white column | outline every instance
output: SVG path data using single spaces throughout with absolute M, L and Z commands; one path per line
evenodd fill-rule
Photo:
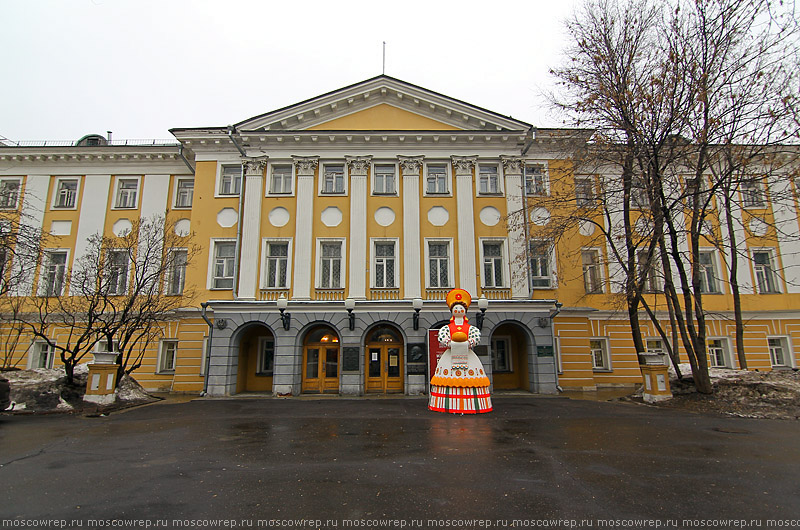
M 239 267 L 237 299 L 244 300 L 255 300 L 258 277 L 258 261 L 260 245 L 260 232 L 263 189 L 263 174 L 267 161 L 266 156 L 255 159 L 247 159 L 243 161 L 245 172 L 245 180 L 243 190 L 243 206 L 241 242 L 239 254 Z
M 369 268 L 367 260 L 367 207 L 368 185 L 367 175 L 371 157 L 347 157 L 347 164 L 350 174 L 350 181 L 349 190 L 351 198 L 350 211 L 350 256 L 349 265 L 350 269 L 349 284 L 349 297 L 356 299 L 366 299 L 366 283 L 368 275 L 363 272 Z
M 457 218 L 459 279 L 461 284 L 456 286 L 466 290 L 474 297 L 478 296 L 477 284 L 476 255 L 474 220 L 474 197 L 473 174 L 477 157 L 463 157 L 451 156 L 456 178 L 455 190 L 456 194 Z
M 294 162 L 297 176 L 296 217 L 294 268 L 293 299 L 310 299 L 311 287 L 311 262 L 313 255 L 313 205 L 315 192 L 314 187 L 314 180 L 315 172 L 318 166 L 318 157 L 295 157 Z
M 509 258 L 511 262 L 511 280 L 512 298 L 525 299 L 530 298 L 530 285 L 528 279 L 528 268 L 526 247 L 528 243 L 525 239 L 525 227 L 523 223 L 528 223 L 527 212 L 523 212 L 522 181 L 522 162 L 519 158 L 501 156 L 505 180 L 505 190 L 507 215 L 518 214 L 515 218 L 521 222 L 511 222 L 508 227 L 509 241 Z
M 25 182 L 24 194 L 21 209 L 21 218 L 30 228 L 43 231 L 43 219 L 46 208 L 45 202 L 51 177 L 47 175 L 27 175 Z M 14 268 L 13 277 L 21 279 L 12 294 L 23 296 L 32 294 L 35 266 L 31 268 L 31 264 L 21 263 L 22 260 L 13 260 L 11 264 Z M 21 255 L 25 255 L 28 253 L 22 250 Z M 31 270 L 19 270 L 27 268 Z
M 421 271 L 422 267 L 420 256 L 425 254 L 421 244 L 420 226 L 421 222 L 420 211 L 420 172 L 422 165 L 423 157 L 400 157 L 398 159 L 402 176 L 403 196 L 403 263 L 404 295 L 405 299 L 421 298 L 423 288 Z

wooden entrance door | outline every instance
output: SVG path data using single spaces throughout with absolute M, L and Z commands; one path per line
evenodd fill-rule
M 302 391 L 312 393 L 339 393 L 339 343 L 338 338 L 331 330 L 323 329 L 322 330 L 310 332 L 308 341 L 304 347 L 302 374 Z
M 365 393 L 400 393 L 404 392 L 403 377 L 403 348 L 402 337 L 394 330 L 387 326 L 382 326 L 370 335 L 370 340 L 365 346 L 366 358 L 365 366 L 366 368 Z

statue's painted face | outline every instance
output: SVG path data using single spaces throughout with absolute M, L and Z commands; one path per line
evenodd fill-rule
M 463 305 L 456 303 L 458 304 L 454 304 L 451 311 L 453 316 L 458 317 L 463 317 L 466 313 L 466 309 Z

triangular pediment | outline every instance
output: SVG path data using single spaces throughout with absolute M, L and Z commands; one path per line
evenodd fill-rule
M 284 108 L 254 117 L 236 124 L 238 131 L 283 132 L 313 130 L 397 130 L 503 131 L 522 131 L 531 128 L 528 124 L 390 77 L 382 75 Z

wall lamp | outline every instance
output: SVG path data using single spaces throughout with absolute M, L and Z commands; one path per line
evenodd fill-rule
M 478 329 L 482 329 L 484 321 L 486 311 L 488 307 L 489 303 L 488 299 L 484 296 L 481 296 L 478 300 L 478 305 L 480 312 L 476 317 L 476 322 Z
M 284 330 L 289 330 L 291 323 L 291 314 L 285 311 L 288 306 L 288 301 L 282 294 L 277 301 L 277 306 L 281 314 L 281 318 Z
M 413 316 L 413 330 L 419 330 L 419 325 L 420 311 L 423 306 L 423 300 L 420 298 L 414 298 L 412 302 L 412 306 L 415 312 Z
M 355 300 L 351 298 L 347 298 L 345 301 L 345 307 L 348 313 L 349 321 L 349 328 L 352 332 L 355 328 L 355 316 L 353 313 L 355 306 Z

